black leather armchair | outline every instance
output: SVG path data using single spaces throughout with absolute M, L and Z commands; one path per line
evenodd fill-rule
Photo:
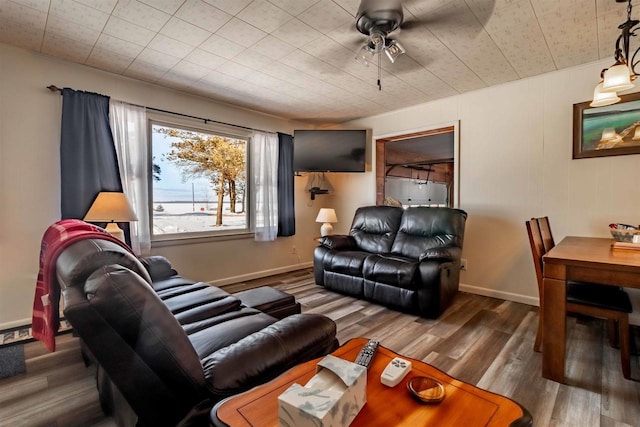
M 356 212 L 349 235 L 335 235 L 322 237 L 314 253 L 314 275 L 317 284 L 336 291 L 377 302 L 393 308 L 431 318 L 438 317 L 450 303 L 458 289 L 462 246 L 467 213 L 459 209 L 418 207 L 405 209 L 387 206 L 360 207 Z
M 260 311 L 244 306 L 232 295 L 204 283 L 197 283 L 179 276 L 165 258 L 153 257 L 139 260 L 118 245 L 106 240 L 86 239 L 68 246 L 57 259 L 56 268 L 64 302 L 64 314 L 82 341 L 89 358 L 98 364 L 98 387 L 103 408 L 112 412 L 120 425 L 136 424 L 140 426 L 207 425 L 208 413 L 214 403 L 226 397 L 246 390 L 272 379 L 297 364 L 329 353 L 337 347 L 335 322 L 323 316 L 311 314 L 292 315 L 280 321 Z

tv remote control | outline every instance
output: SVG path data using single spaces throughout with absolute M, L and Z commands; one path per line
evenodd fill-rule
M 405 376 L 411 371 L 412 367 L 411 362 L 401 358 L 397 357 L 391 360 L 382 373 L 380 379 L 381 383 L 389 387 L 393 387 L 400 383 Z
M 377 349 L 379 345 L 379 342 L 374 340 L 369 340 L 363 348 L 362 348 L 355 361 L 355 363 L 368 368 L 376 353 Z

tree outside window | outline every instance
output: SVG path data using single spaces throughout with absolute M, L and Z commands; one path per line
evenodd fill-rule
M 152 168 L 153 174 L 152 187 L 153 236 L 188 233 L 207 233 L 247 231 L 249 227 L 247 212 L 247 140 L 220 135 L 203 130 L 192 130 L 153 122 L 151 135 L 152 141 Z

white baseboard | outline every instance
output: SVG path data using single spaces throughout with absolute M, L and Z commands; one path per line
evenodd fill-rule
M 279 274 L 312 267 L 314 262 L 310 261 L 302 263 L 266 270 L 259 271 L 241 275 L 208 281 L 207 283 L 214 286 L 223 287 L 230 284 L 252 280 Z
M 26 319 L 22 319 L 4 323 L 0 323 L 0 331 L 21 327 L 23 327 L 27 325 L 31 325 L 33 319 L 29 318 L 24 318 Z
M 533 297 L 486 288 L 478 287 L 460 283 L 459 288 L 460 291 L 469 293 L 506 300 L 535 306 L 539 306 L 539 298 Z

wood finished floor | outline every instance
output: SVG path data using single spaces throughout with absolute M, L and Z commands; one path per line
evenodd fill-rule
M 336 294 L 314 284 L 311 270 L 302 270 L 286 274 L 225 286 L 226 291 L 233 292 L 265 285 L 273 286 L 295 295 L 305 312 L 326 314 L 338 324 L 338 337 L 341 343 L 358 336 L 378 339 L 382 345 L 398 353 L 427 362 L 457 378 L 516 400 L 532 413 L 536 426 L 617 427 L 640 426 L 640 382 L 624 380 L 621 372 L 618 351 L 608 346 L 603 322 L 595 319 L 568 318 L 567 384 L 563 385 L 541 378 L 541 354 L 532 351 L 537 321 L 537 307 L 459 292 L 451 307 L 437 320 L 425 319 L 389 310 L 375 304 Z M 58 337 L 58 350 L 50 355 L 39 342 L 25 345 L 27 373 L 0 381 L 0 426 L 87 426 L 114 427 L 113 419 L 103 416 L 98 403 L 93 368 L 83 366 L 77 340 L 68 334 Z M 632 378 L 640 379 L 639 356 L 632 356 Z M 640 344 L 640 334 L 635 327 L 633 334 L 636 344 Z

